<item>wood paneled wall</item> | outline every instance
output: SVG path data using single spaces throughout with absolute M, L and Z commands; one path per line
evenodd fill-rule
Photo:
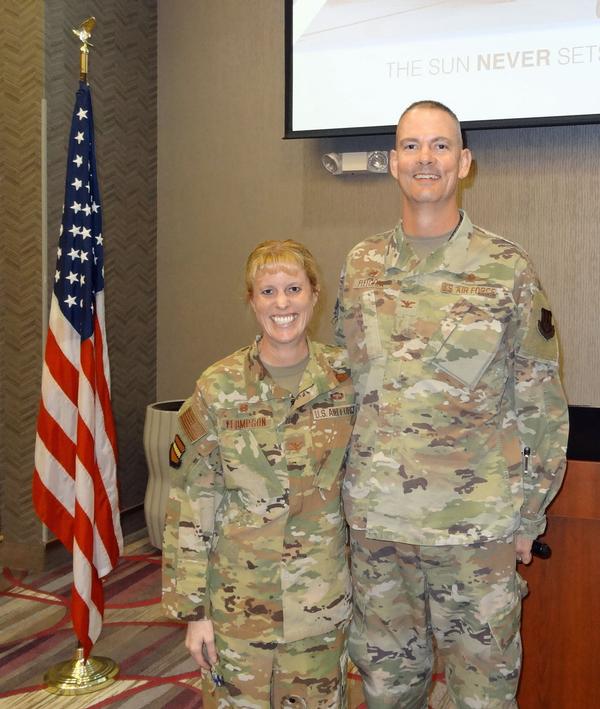
M 575 709 L 600 706 L 600 684 L 597 665 L 600 649 L 597 615 L 600 601 L 600 463 L 570 461 L 562 490 L 549 509 L 547 533 L 541 538 L 551 546 L 552 556 L 547 560 L 534 559 L 531 566 L 519 570 L 529 583 L 530 593 L 523 603 L 523 634 L 524 654 L 523 673 L 518 697 L 520 709 Z

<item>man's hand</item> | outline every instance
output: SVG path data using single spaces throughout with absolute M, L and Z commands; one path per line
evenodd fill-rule
M 532 559 L 531 548 L 533 543 L 533 539 L 516 535 L 515 540 L 515 547 L 517 562 L 521 562 L 528 565 Z
M 211 620 L 188 621 L 185 643 L 185 645 L 193 658 L 201 668 L 208 670 L 217 663 L 217 654 L 214 639 L 214 634 L 213 625 Z

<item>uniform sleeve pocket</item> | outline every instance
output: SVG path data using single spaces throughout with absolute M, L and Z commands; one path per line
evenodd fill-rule
M 372 289 L 362 292 L 346 317 L 344 323 L 344 331 L 346 343 L 353 362 L 365 364 L 372 359 L 382 356 L 383 352 L 379 329 L 379 324 L 377 315 L 376 294 Z
M 434 368 L 447 374 L 472 390 L 476 387 L 485 371 L 497 353 L 505 326 L 489 312 L 464 300 L 455 304 L 447 317 L 442 322 L 440 330 L 431 338 L 423 358 L 431 364 Z

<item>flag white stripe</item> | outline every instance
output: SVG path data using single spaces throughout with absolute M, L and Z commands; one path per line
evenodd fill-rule
M 89 472 L 78 457 L 76 460 L 76 468 L 75 491 L 77 502 L 90 521 L 90 527 L 93 523 L 94 517 L 94 487 L 92 479 Z
M 77 415 L 77 408 L 69 398 L 65 394 L 52 375 L 46 364 L 44 363 L 42 375 L 42 399 L 44 406 L 48 413 L 56 422 L 68 437 L 75 443 L 76 439 Z
M 73 517 L 75 510 L 75 490 L 73 484 L 73 479 L 59 462 L 48 450 L 39 435 L 36 435 L 35 456 L 35 467 L 44 486 L 51 491 L 54 496 L 58 499 L 69 513 Z
M 49 319 L 50 325 L 50 329 L 53 333 L 63 354 L 77 370 L 80 368 L 80 348 L 81 338 L 70 323 L 64 316 L 59 305 L 55 294 L 53 293 L 52 297 L 51 308 Z
M 95 414 L 96 410 L 95 401 L 95 394 L 93 386 L 87 378 L 82 370 L 79 375 L 78 398 L 78 403 L 79 415 L 93 438 L 96 428 L 95 423 Z
M 94 525 L 94 565 L 97 570 L 98 575 L 101 579 L 108 574 L 113 568 L 107 551 L 99 532 L 98 526 Z
M 88 634 L 93 645 L 99 636 L 102 626 L 102 617 L 91 597 L 92 569 L 89 562 L 77 544 L 76 539 L 73 548 L 73 559 L 74 581 L 75 588 L 82 599 L 87 605 L 89 613 L 89 619 Z
M 105 378 L 109 389 L 111 384 L 110 377 L 110 367 L 108 353 L 108 349 L 106 337 L 105 317 L 104 290 L 96 294 L 96 316 L 100 325 L 100 328 L 103 334 L 102 361 Z

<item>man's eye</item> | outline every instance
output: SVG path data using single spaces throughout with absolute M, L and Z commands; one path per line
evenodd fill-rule
M 444 143 L 438 143 L 437 146 L 438 150 L 446 150 L 448 149 L 448 145 Z
M 416 144 L 412 143 L 410 144 L 405 144 L 404 147 L 405 150 L 413 150 L 416 148 Z

